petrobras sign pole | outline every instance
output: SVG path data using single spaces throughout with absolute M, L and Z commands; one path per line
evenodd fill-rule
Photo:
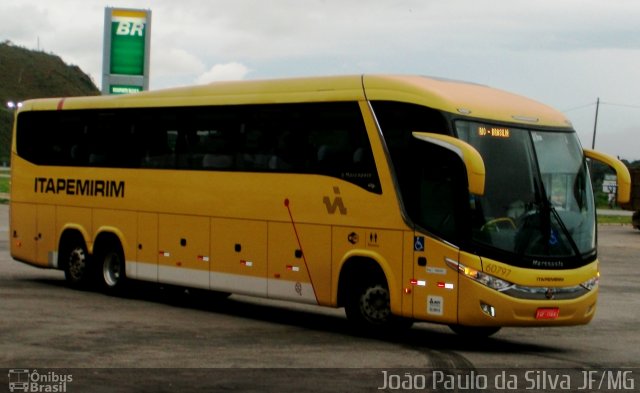
M 151 10 L 127 9 L 119 9 L 107 7 L 105 11 L 104 36 L 102 94 L 121 94 L 138 92 L 144 90 L 148 90 L 149 84 L 149 74 L 151 15 Z

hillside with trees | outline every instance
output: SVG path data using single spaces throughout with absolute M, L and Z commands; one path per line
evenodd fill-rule
M 77 66 L 66 64 L 60 57 L 40 51 L 30 50 L 14 45 L 9 41 L 0 42 L 0 166 L 9 162 L 11 139 L 11 130 L 13 118 L 13 111 L 6 106 L 8 101 L 19 102 L 34 98 L 63 97 L 75 96 L 96 95 L 100 94 L 92 79 Z

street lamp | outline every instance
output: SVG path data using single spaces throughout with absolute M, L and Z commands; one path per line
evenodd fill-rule
M 20 102 L 8 101 L 6 105 L 8 108 L 14 111 L 16 111 L 22 107 L 22 102 Z

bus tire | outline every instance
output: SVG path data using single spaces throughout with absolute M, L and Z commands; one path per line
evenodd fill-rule
M 72 234 L 67 236 L 61 241 L 60 252 L 60 258 L 65 274 L 65 278 L 70 286 L 83 289 L 88 288 L 93 281 L 92 266 L 85 243 L 79 235 Z
M 349 293 L 345 305 L 345 311 L 348 319 L 358 331 L 366 333 L 386 333 L 409 328 L 413 324 L 411 320 L 393 315 L 390 306 L 390 295 L 386 281 L 382 278 L 373 278 L 359 283 L 355 283 L 353 288 Z
M 502 328 L 499 326 L 475 326 L 453 325 L 449 325 L 449 328 L 457 334 L 465 338 L 476 339 L 480 339 L 489 337 L 498 332 Z
M 109 240 L 100 244 L 95 254 L 97 265 L 99 269 L 100 282 L 103 291 L 110 294 L 121 294 L 125 288 L 127 280 L 126 275 L 126 269 L 123 249 L 118 241 L 113 240 Z

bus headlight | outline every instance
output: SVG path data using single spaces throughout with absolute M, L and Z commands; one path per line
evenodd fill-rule
M 580 284 L 580 286 L 590 291 L 597 287 L 599 283 L 599 273 L 594 277 Z
M 478 271 L 469 268 L 465 268 L 465 276 L 466 276 L 488 287 L 498 291 L 503 291 L 507 290 L 513 286 L 514 284 L 483 272 Z
M 463 265 L 456 261 L 446 259 L 447 264 L 451 267 L 457 270 L 465 276 L 488 287 L 501 292 L 512 288 L 514 284 L 494 276 L 488 274 Z

